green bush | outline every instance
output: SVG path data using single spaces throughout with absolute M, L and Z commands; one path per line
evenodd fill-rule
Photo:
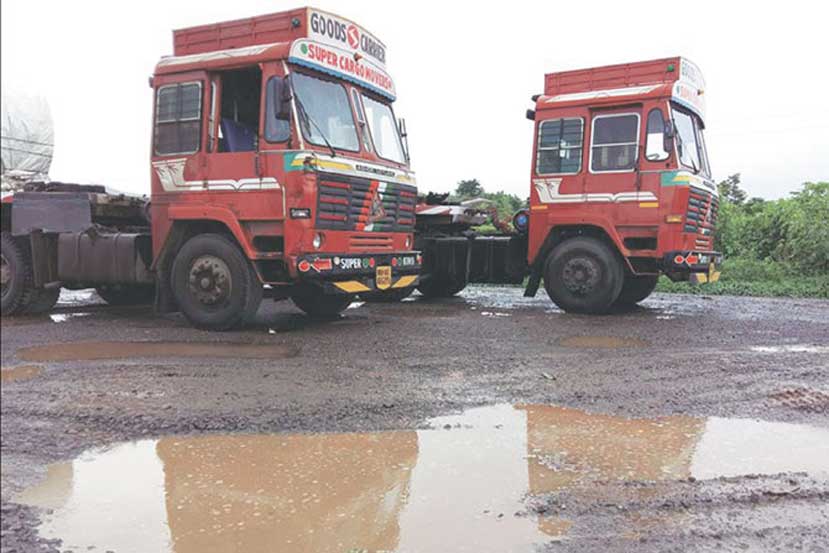
M 686 282 L 674 283 L 666 277 L 661 277 L 656 290 L 662 292 L 713 295 L 762 296 L 829 298 L 829 274 L 815 275 L 805 275 L 795 265 L 773 261 L 762 261 L 744 258 L 727 258 L 723 264 L 721 277 L 717 283 L 697 285 Z

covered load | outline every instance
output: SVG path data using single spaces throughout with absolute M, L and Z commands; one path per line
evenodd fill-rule
M 39 96 L 25 93 L 4 90 L 2 94 L 2 130 L 0 135 L 2 150 L 2 192 L 18 191 L 25 183 L 33 181 L 47 181 L 54 150 L 54 130 L 49 106 L 45 99 Z

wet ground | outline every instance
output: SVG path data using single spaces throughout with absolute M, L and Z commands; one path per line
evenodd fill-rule
M 528 300 L 515 288 L 475 287 L 453 300 L 353 305 L 339 321 L 313 323 L 288 303 L 264 305 L 254 325 L 242 331 L 216 334 L 192 330 L 179 316 L 155 317 L 148 308 L 110 309 L 89 293 L 65 294 L 51 316 L 2 320 L 2 551 L 259 551 L 406 552 L 499 551 L 827 551 L 829 541 L 829 301 L 655 295 L 636 310 L 605 317 L 565 316 L 542 295 Z

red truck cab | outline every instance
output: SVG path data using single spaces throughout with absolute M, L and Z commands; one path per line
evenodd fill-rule
M 414 287 L 417 283 L 420 258 L 412 249 L 416 195 L 414 175 L 410 170 L 404 131 L 392 111 L 396 88 L 386 69 L 386 48 L 378 38 L 349 20 L 309 7 L 276 14 L 174 31 L 174 55 L 160 60 L 151 81 L 155 96 L 152 154 L 152 220 L 153 266 L 159 274 L 162 303 L 177 304 L 193 322 L 210 327 L 217 306 L 250 301 L 235 295 L 262 287 L 276 297 L 292 297 L 299 307 L 312 314 L 331 315 L 345 308 L 356 293 Z M 241 259 L 250 265 L 250 274 L 233 266 Z M 231 256 L 228 246 L 239 250 Z
M 603 311 L 615 302 L 634 303 L 651 292 L 661 272 L 676 280 L 716 281 L 721 255 L 712 249 L 718 201 L 704 141 L 705 113 L 705 83 L 698 67 L 683 57 L 546 74 L 544 94 L 534 97 L 536 108 L 527 115 L 536 123 L 532 163 L 527 259 L 537 284 L 542 275 L 548 292 L 557 304 L 574 311 Z M 594 242 L 596 255 L 584 257 L 561 251 L 560 246 L 573 238 Z M 619 281 L 614 259 L 621 262 L 623 278 Z

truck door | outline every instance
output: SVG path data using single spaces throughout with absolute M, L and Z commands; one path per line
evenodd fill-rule
M 642 125 L 641 108 L 634 107 L 609 110 L 592 110 L 589 131 L 588 173 L 585 182 L 585 198 L 592 213 L 598 218 L 605 218 L 610 226 L 633 224 L 644 221 L 642 211 L 652 207 L 657 207 L 657 198 L 652 192 L 642 190 L 641 176 L 639 172 L 639 140 Z
M 243 68 L 211 73 L 210 78 L 208 125 L 206 175 L 202 186 L 211 191 L 245 191 L 275 189 L 279 188 L 277 180 L 274 176 L 264 174 L 259 148 L 262 96 L 262 71 L 258 65 Z

